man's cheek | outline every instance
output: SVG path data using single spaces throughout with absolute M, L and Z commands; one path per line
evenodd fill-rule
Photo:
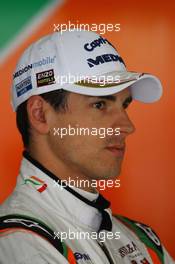
M 77 137 L 73 137 L 70 141 L 70 148 L 74 149 L 77 152 L 74 154 L 78 154 L 80 155 L 80 159 L 81 159 L 84 157 L 81 155 L 88 156 L 88 159 L 96 150 L 96 145 L 94 141 L 89 137 L 81 136 L 75 136 Z

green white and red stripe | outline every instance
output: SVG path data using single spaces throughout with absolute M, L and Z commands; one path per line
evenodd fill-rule
M 42 192 L 47 188 L 47 184 L 42 180 L 36 177 L 36 176 L 32 176 L 26 179 L 25 180 L 25 184 L 30 183 L 34 185 L 36 187 L 37 191 Z

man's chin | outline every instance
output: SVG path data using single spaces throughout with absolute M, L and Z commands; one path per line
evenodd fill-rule
M 121 168 L 118 168 L 112 171 L 110 170 L 106 171 L 106 172 L 105 174 L 103 170 L 103 174 L 102 172 L 100 176 L 99 174 L 97 178 L 99 180 L 100 179 L 109 180 L 107 179 L 112 179 L 112 180 L 118 177 L 121 173 Z
M 112 179 L 118 177 L 120 175 L 122 166 L 121 167 L 122 163 L 121 161 L 119 164 L 119 161 L 116 165 L 115 163 L 115 166 L 112 166 L 107 169 L 109 170 L 106 170 L 106 172 L 107 178 Z

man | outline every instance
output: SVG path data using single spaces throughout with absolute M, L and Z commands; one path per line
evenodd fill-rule
M 73 31 L 62 34 L 58 32 L 43 38 L 30 46 L 21 57 L 13 77 L 12 101 L 14 109 L 17 113 L 17 125 L 22 137 L 25 149 L 16 188 L 11 196 L 2 206 L 0 213 L 1 217 L 0 262 L 5 263 L 25 264 L 34 263 L 40 264 L 73 263 L 92 263 L 96 264 L 109 263 L 174 263 L 154 231 L 148 226 L 118 215 L 112 216 L 109 201 L 99 194 L 93 183 L 103 180 L 113 182 L 120 172 L 125 150 L 125 141 L 128 135 L 134 132 L 134 127 L 127 114 L 126 109 L 133 99 L 149 103 L 159 99 L 162 92 L 161 83 L 156 77 L 146 74 L 127 72 L 123 60 L 109 41 L 92 32 L 82 31 Z M 79 187 L 77 182 L 85 183 Z M 100 130 L 107 133 L 102 135 Z M 70 180 L 76 184 L 70 184 Z

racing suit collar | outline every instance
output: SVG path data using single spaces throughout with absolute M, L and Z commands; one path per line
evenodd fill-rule
M 63 191 L 62 189 L 62 193 L 64 191 L 68 196 L 68 193 L 74 196 L 76 200 L 77 201 L 76 197 L 83 205 L 87 205 L 86 209 L 90 207 L 92 211 L 96 211 L 98 212 L 97 214 L 101 213 L 100 214 L 98 227 L 98 231 L 105 230 L 111 231 L 112 227 L 112 223 L 111 219 L 112 219 L 110 208 L 110 202 L 106 199 L 99 193 L 98 197 L 97 197 L 96 201 L 91 201 L 86 198 L 67 185 L 65 185 Z M 24 158 L 32 165 L 36 168 L 40 170 L 43 174 L 59 184 L 61 184 L 61 180 L 46 168 L 40 163 L 38 161 L 31 157 L 29 153 L 25 150 L 23 153 Z M 76 208 L 78 207 L 77 203 L 76 205 L 75 204 Z M 96 210 L 93 209 L 98 209 Z

